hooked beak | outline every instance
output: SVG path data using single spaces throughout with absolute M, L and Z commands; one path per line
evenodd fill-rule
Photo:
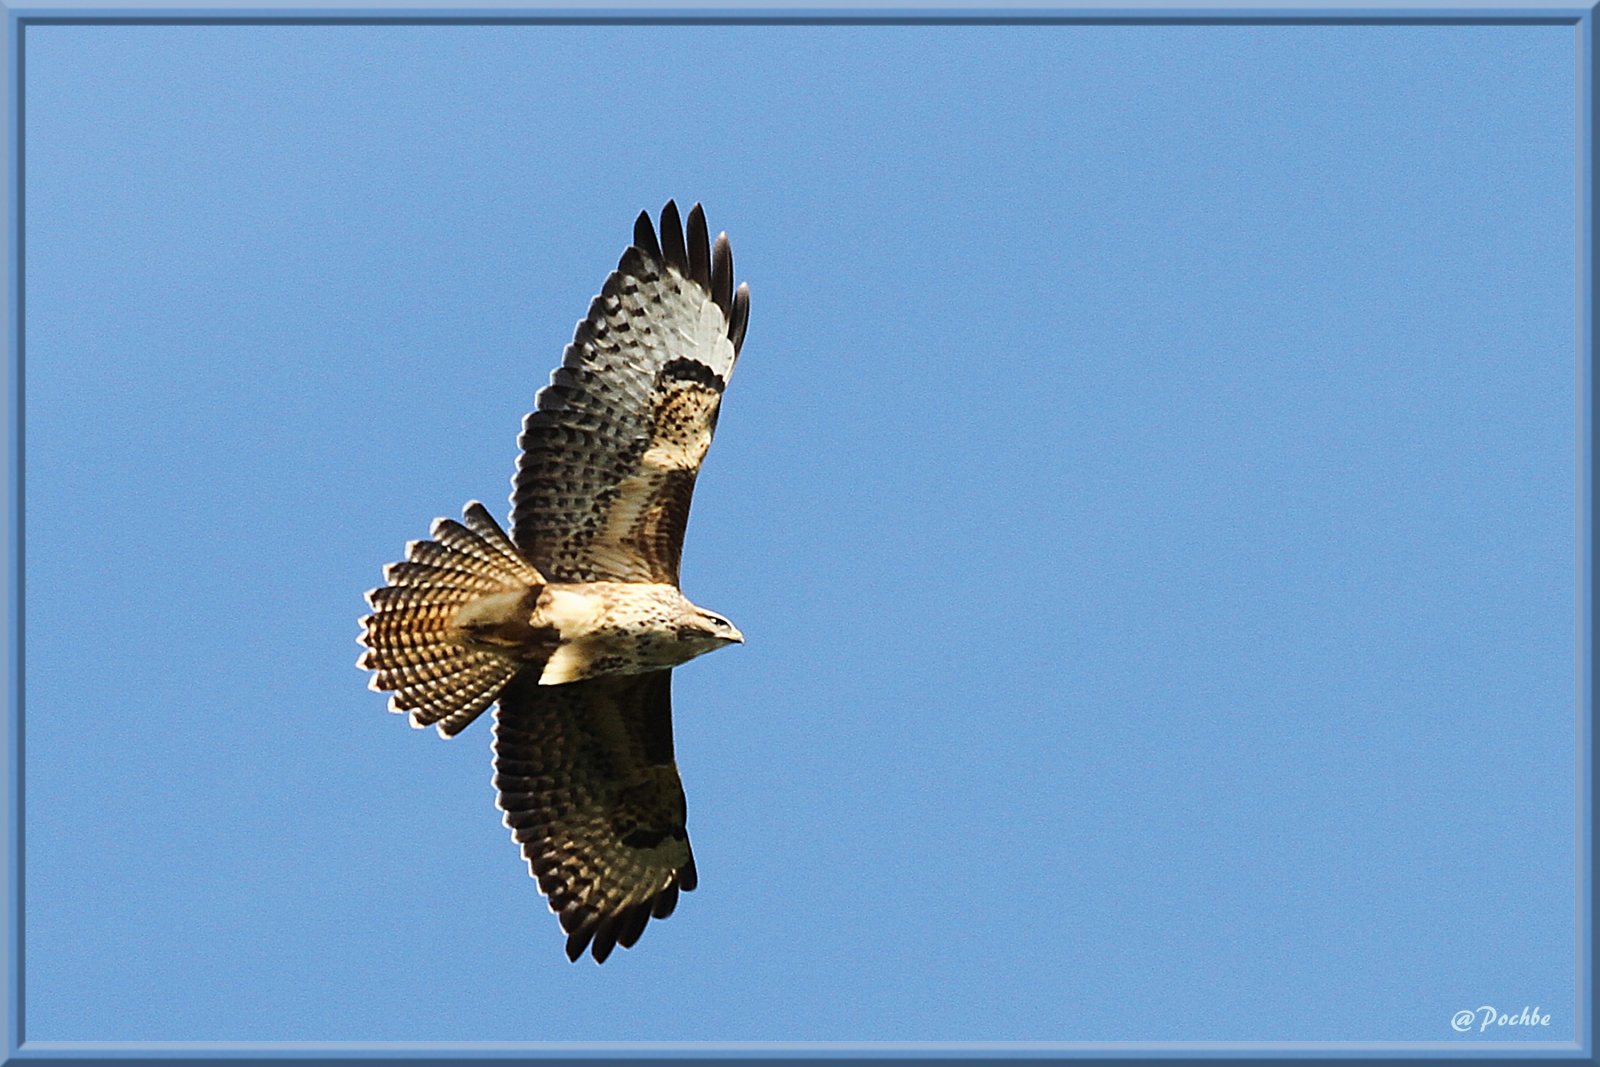
M 745 643 L 744 635 L 735 627 L 733 627 L 733 636 L 729 639 L 731 643 L 736 643 L 741 644 Z

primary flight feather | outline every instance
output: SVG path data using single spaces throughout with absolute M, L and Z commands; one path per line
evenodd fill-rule
M 495 702 L 494 782 L 505 821 L 567 935 L 567 956 L 575 961 L 586 949 L 602 963 L 617 944 L 631 948 L 650 918 L 665 918 L 698 879 L 685 827 L 685 801 L 672 750 L 671 668 L 743 637 L 729 621 L 688 601 L 679 590 L 679 563 L 694 483 L 715 429 L 721 398 L 743 342 L 749 311 L 748 286 L 734 288 L 732 257 L 726 233 L 711 241 L 698 203 L 684 221 L 670 200 L 661 213 L 659 238 L 646 212 L 638 216 L 633 238 L 523 424 L 513 486 L 510 536 L 477 501 L 467 504 L 461 521 L 436 519 L 429 540 L 409 543 L 405 560 L 385 568 L 386 585 L 366 594 L 374 612 L 363 619 L 361 667 L 372 670 L 371 688 L 391 691 L 389 707 L 453 737 Z

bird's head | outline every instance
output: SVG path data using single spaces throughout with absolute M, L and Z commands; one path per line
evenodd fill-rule
M 698 654 L 726 645 L 745 642 L 742 633 L 728 619 L 716 613 L 695 606 L 677 629 L 680 642 L 696 646 Z

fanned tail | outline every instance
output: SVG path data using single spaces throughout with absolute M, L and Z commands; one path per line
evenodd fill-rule
M 441 518 L 433 523 L 430 540 L 409 542 L 405 560 L 385 567 L 386 585 L 365 594 L 374 612 L 363 618 L 360 642 L 368 647 L 356 664 L 374 672 L 369 688 L 390 692 L 389 709 L 408 713 L 412 727 L 435 726 L 444 738 L 460 732 L 490 705 L 522 664 L 514 656 L 467 644 L 455 620 L 466 605 L 505 594 L 523 596 L 544 586 L 543 576 L 522 557 L 484 506 L 473 500 L 463 511 L 464 524 Z

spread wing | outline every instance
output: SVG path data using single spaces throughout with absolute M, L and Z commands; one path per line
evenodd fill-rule
M 616 944 L 631 948 L 651 917 L 664 918 L 672 913 L 680 891 L 692 890 L 698 881 L 685 827 L 686 802 L 674 760 L 671 731 L 670 669 L 635 675 L 609 675 L 558 686 L 539 686 L 537 670 L 526 669 L 512 680 L 499 698 L 494 731 L 495 786 L 504 818 L 568 936 L 566 951 L 574 961 L 589 947 L 596 962 L 603 962 Z
M 702 208 L 697 203 L 688 216 L 687 240 L 674 202 L 663 208 L 659 243 L 647 213 L 637 219 L 634 241 L 580 323 L 562 361 L 524 422 L 512 496 L 512 538 L 525 557 L 554 581 L 644 581 L 677 583 L 683 538 L 695 479 L 713 433 L 722 395 L 744 337 L 749 307 L 748 287 L 734 289 L 731 251 L 725 233 L 710 244 Z

